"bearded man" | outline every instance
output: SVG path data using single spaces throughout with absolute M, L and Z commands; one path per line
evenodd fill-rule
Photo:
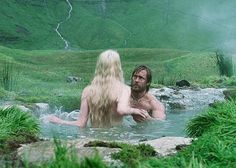
M 139 122 L 151 120 L 163 120 L 166 118 L 165 109 L 164 105 L 159 101 L 156 98 L 156 97 L 149 93 L 149 88 L 151 84 L 152 76 L 151 71 L 148 67 L 144 65 L 140 65 L 134 69 L 131 79 L 131 92 L 130 103 L 131 107 L 135 108 L 142 109 L 148 112 L 148 117 L 145 118 L 141 116 L 137 115 L 132 115 L 134 120 L 137 122 Z

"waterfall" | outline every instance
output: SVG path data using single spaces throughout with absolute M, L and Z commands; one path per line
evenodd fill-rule
M 68 14 L 65 20 L 61 21 L 57 24 L 57 26 L 55 30 L 56 32 L 63 41 L 65 45 L 64 49 L 66 49 L 66 51 L 69 47 L 69 43 L 62 35 L 59 30 L 59 29 L 61 25 L 62 24 L 66 21 L 68 21 L 71 17 L 71 13 L 73 9 L 73 8 L 69 0 L 66 0 L 67 4 L 68 4 L 69 8 Z

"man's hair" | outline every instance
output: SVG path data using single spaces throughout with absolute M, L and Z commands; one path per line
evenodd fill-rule
M 146 78 L 147 76 L 147 82 L 146 91 L 149 91 L 149 88 L 151 84 L 152 80 L 152 73 L 150 69 L 151 68 L 146 67 L 148 66 L 142 65 L 137 66 L 134 70 L 133 70 L 131 78 L 135 75 L 133 74 L 135 74 L 143 70 L 144 70 L 148 73 L 147 74 Z
M 116 103 L 120 90 L 118 89 L 123 82 L 124 81 L 122 68 L 121 67 L 121 63 L 119 54 L 116 51 L 112 50 L 106 50 L 99 55 L 95 71 L 95 75 L 89 87 L 88 101 L 90 120 L 93 127 L 110 127 L 111 125 L 113 112 L 115 103 Z

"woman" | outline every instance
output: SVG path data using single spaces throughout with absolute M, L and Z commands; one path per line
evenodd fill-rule
M 85 88 L 82 93 L 80 111 L 79 116 L 77 121 L 66 121 L 54 116 L 49 116 L 49 121 L 56 123 L 71 125 L 75 125 L 81 127 L 85 127 L 89 118 L 92 127 L 110 127 L 116 125 L 121 124 L 123 116 L 133 114 L 139 115 L 142 117 L 146 117 L 147 113 L 146 111 L 130 107 L 129 102 L 131 91 L 130 87 L 124 84 L 123 73 L 121 66 L 120 57 L 116 51 L 112 50 L 108 50 L 101 53 L 98 58 L 94 77 L 90 85 Z

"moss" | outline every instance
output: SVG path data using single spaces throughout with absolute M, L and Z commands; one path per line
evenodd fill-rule
M 127 165 L 129 166 L 127 167 L 137 167 L 140 163 L 140 161 L 146 159 L 150 157 L 156 156 L 157 153 L 156 152 L 152 146 L 144 144 L 134 145 L 132 145 L 124 143 L 112 142 L 94 141 L 90 141 L 90 142 L 84 145 L 84 146 L 89 147 L 100 147 L 117 148 L 121 148 L 121 151 L 117 153 L 114 153 L 112 156 L 113 159 L 118 159 L 120 160 Z
M 122 145 L 118 143 L 112 142 L 114 143 L 110 142 L 98 141 L 91 141 L 89 142 L 83 146 L 86 147 L 101 147 L 116 148 L 122 148 Z

